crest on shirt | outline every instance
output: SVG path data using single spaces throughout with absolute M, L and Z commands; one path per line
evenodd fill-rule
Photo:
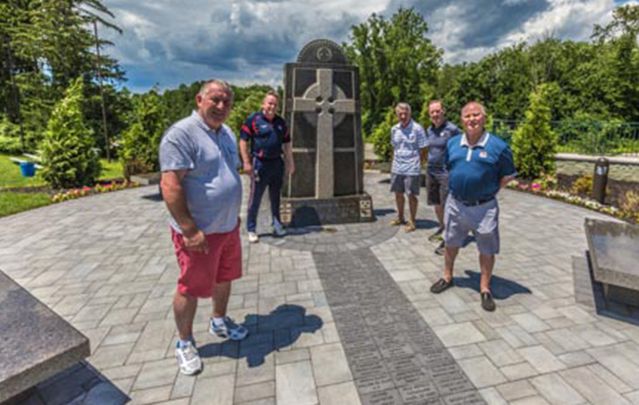
M 488 153 L 484 150 L 483 150 L 479 152 L 479 157 L 482 158 L 486 158 L 488 157 Z

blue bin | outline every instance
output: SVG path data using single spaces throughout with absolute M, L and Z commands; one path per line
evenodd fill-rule
M 35 168 L 35 164 L 31 162 L 21 162 L 20 165 L 21 175 L 24 177 L 33 177 L 35 174 L 36 169 Z

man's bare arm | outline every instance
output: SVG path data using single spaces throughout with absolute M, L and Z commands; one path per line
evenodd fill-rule
M 500 189 L 504 187 L 511 181 L 516 177 L 513 175 L 509 175 L 511 176 L 505 176 L 500 179 Z
M 295 167 L 293 157 L 292 146 L 291 142 L 286 142 L 288 143 L 284 143 L 283 150 L 284 148 L 285 164 L 287 174 L 292 175 L 295 171 Z
M 248 141 L 240 138 L 239 143 L 240 154 L 242 159 L 243 165 L 243 170 L 245 174 L 252 175 L 253 167 L 252 169 L 252 164 L 249 152 L 249 148 Z
M 170 213 L 175 220 L 182 231 L 186 249 L 197 251 L 208 253 L 208 245 L 204 234 L 196 225 L 188 209 L 184 192 L 182 185 L 182 181 L 187 171 L 185 170 L 177 170 L 162 172 L 161 179 L 161 187 L 163 198 Z

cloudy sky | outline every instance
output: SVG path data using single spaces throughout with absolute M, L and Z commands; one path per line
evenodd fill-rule
M 628 1 L 614 0 L 314 0 L 293 1 L 289 0 L 156 0 L 152 2 L 133 0 L 102 0 L 104 4 L 116 15 L 116 22 L 125 32 L 121 35 L 103 30 L 102 34 L 114 42 L 115 46 L 108 49 L 108 53 L 117 58 L 127 73 L 127 87 L 134 91 L 145 91 L 156 84 L 162 89 L 213 77 L 222 78 L 239 85 L 255 83 L 281 84 L 284 63 L 294 61 L 298 52 L 305 43 L 315 38 L 327 38 L 340 43 L 348 40 L 351 26 L 363 22 L 374 12 L 389 17 L 400 7 L 413 7 L 424 16 L 429 26 L 429 37 L 437 47 L 444 49 L 444 61 L 453 63 L 477 60 L 489 53 L 523 40 L 530 41 L 550 35 L 563 39 L 588 40 L 594 24 L 610 21 L 612 9 Z

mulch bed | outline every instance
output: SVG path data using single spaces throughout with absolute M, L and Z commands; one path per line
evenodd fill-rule
M 609 178 L 607 182 L 605 204 L 620 207 L 624 199 L 626 192 L 631 191 L 639 192 L 639 183 L 637 182 L 615 180 Z M 571 191 L 572 184 L 582 176 L 576 175 L 570 175 L 559 173 L 557 174 L 558 188 L 563 191 Z M 589 195 L 583 194 L 579 194 L 580 197 L 593 198 Z

